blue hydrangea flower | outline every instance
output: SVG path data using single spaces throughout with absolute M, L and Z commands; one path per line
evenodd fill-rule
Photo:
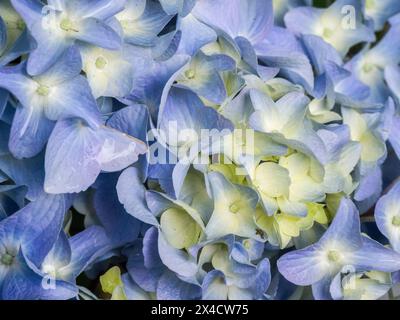
M 300 285 L 312 285 L 315 297 L 319 297 L 324 298 L 330 283 L 335 275 L 344 267 L 351 265 L 360 271 L 375 271 L 392 272 L 398 270 L 400 262 L 400 256 L 395 252 L 386 248 L 375 241 L 360 234 L 360 225 L 359 214 L 353 203 L 349 200 L 343 199 L 334 220 L 329 228 L 317 243 L 305 248 L 285 254 L 278 260 L 278 267 L 281 273 L 290 281 Z
M 400 266 L 399 219 L 400 99 L 400 6 L 396 0 L 81 0 L 0 0 L 0 299 L 169 300 L 235 299 L 240 300 L 320 299 L 339 300 L 399 300 Z
M 47 7 L 38 1 L 11 1 L 14 7 L 24 20 L 28 28 L 36 42 L 36 47 L 29 56 L 27 67 L 28 74 L 37 75 L 42 73 L 54 64 L 67 49 L 77 41 L 80 41 L 96 45 L 108 49 L 118 49 L 121 45 L 121 40 L 117 32 L 109 25 L 105 21 L 113 16 L 124 8 L 125 0 L 112 1 L 108 0 L 91 1 L 89 0 L 84 2 L 76 1 L 55 1 L 49 1 Z

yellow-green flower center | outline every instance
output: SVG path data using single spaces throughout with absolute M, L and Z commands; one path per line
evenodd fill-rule
M 398 227 L 400 227 L 400 216 L 394 216 L 392 219 L 392 225 Z
M 323 38 L 327 39 L 332 37 L 334 32 L 334 31 L 328 28 L 325 28 L 323 31 Z
M 185 73 L 186 78 L 191 79 L 193 79 L 195 76 L 195 71 L 192 69 L 188 69 L 190 70 L 186 70 Z
M 374 64 L 366 63 L 365 65 L 364 63 L 363 70 L 366 74 L 367 73 L 371 72 L 374 68 Z
M 68 31 L 73 30 L 73 25 L 71 20 L 67 18 L 65 18 L 61 20 L 60 24 L 60 28 L 65 31 Z
M 334 250 L 330 250 L 328 253 L 328 260 L 332 262 L 338 262 L 341 258 L 341 256 L 339 252 Z
M 245 240 L 243 243 L 243 246 L 247 249 L 249 250 L 251 248 L 251 244 L 249 240 Z
M 24 30 L 25 26 L 25 24 L 23 20 L 21 19 L 19 19 L 16 23 L 17 29 L 22 30 Z
M 100 69 L 104 69 L 107 64 L 107 60 L 103 57 L 98 57 L 95 62 L 96 68 Z
M 372 9 L 374 8 L 376 4 L 375 5 L 375 0 L 366 0 L 366 2 L 365 6 L 368 11 L 368 9 Z
M 12 264 L 14 259 L 15 258 L 11 255 L 7 253 L 6 253 L 2 255 L 0 261 L 3 265 L 7 265 L 8 266 Z
M 231 204 L 229 208 L 230 212 L 235 213 L 237 213 L 239 210 L 239 206 L 237 204 L 233 203 L 234 204 Z
M 130 19 L 124 19 L 119 21 L 123 29 L 126 30 L 135 28 L 135 22 L 137 21 Z
M 42 85 L 40 85 L 36 91 L 38 95 L 42 96 L 46 96 L 48 95 L 50 90 L 49 87 Z

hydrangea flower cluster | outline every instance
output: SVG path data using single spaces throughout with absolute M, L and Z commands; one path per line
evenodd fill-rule
M 400 64 L 400 0 L 353 0 L 319 1 L 301 0 L 0 0 L 0 299 L 236 299 L 240 300 L 317 299 L 397 299 L 400 295 L 400 179 Z

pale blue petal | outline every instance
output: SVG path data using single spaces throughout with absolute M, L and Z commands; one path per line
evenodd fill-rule
M 72 193 L 86 190 L 96 179 L 101 170 L 109 172 L 120 171 L 138 160 L 138 156 L 146 151 L 145 144 L 136 139 L 111 128 L 104 126 L 100 127 L 96 130 L 87 126 L 79 120 L 72 119 L 59 121 L 54 129 L 47 146 L 45 164 L 46 175 L 45 180 L 45 190 L 50 193 Z
M 380 167 L 376 165 L 368 170 L 361 178 L 357 189 L 354 195 L 355 200 L 360 202 L 372 197 L 380 194 L 382 190 L 382 171 Z
M 107 19 L 113 16 L 122 10 L 125 6 L 126 0 L 69 0 L 65 2 L 65 7 L 68 12 L 74 15 L 83 19 L 90 17 L 98 19 L 103 20 Z
M 325 277 L 316 283 L 312 285 L 312 290 L 313 296 L 315 300 L 332 300 L 332 298 L 330 292 L 330 287 L 332 282 L 332 278 L 330 276 L 326 277 Z
M 200 48 L 207 44 L 217 40 L 217 34 L 209 27 L 198 20 L 191 14 L 190 14 L 185 17 L 179 18 L 177 25 L 177 29 L 182 32 L 180 43 L 178 49 L 178 53 L 187 54 L 193 56 L 197 53 Z
M 72 45 L 73 41 L 54 34 L 54 30 L 48 27 L 43 29 L 42 21 L 38 21 L 34 23 L 31 29 L 31 33 L 33 37 L 37 42 L 37 46 L 30 54 L 28 59 L 27 70 L 29 74 L 34 75 L 38 75 L 44 72 L 49 69 L 52 65 L 58 61 L 58 60 L 68 47 Z
M 159 3 L 155 1 L 144 1 L 145 5 L 144 10 L 139 17 L 135 17 L 134 15 L 142 10 L 143 3 L 141 0 L 139 5 L 140 9 L 136 9 L 138 5 L 135 1 L 128 4 L 125 10 L 126 12 L 126 16 L 132 19 L 131 21 L 127 20 L 123 20 L 121 21 L 124 31 L 124 38 L 126 42 L 134 45 L 145 46 L 149 46 L 153 45 L 155 40 L 159 34 L 172 18 L 173 16 L 166 14 Z M 124 28 L 124 22 L 128 25 Z
M 160 0 L 160 2 L 162 6 L 166 13 L 173 15 L 177 13 L 179 13 L 179 15 L 184 17 L 189 14 L 189 13 L 192 9 L 196 3 L 196 0 Z
M 122 44 L 121 38 L 119 36 L 111 27 L 107 25 L 103 22 L 95 18 L 87 18 L 82 21 L 80 25 L 80 32 L 75 34 L 76 39 L 98 46 L 103 48 L 112 50 L 116 50 L 120 48 Z
M 49 140 L 46 151 L 45 164 L 45 168 L 46 174 L 44 187 L 46 192 L 53 193 L 79 192 L 87 189 L 95 181 L 101 170 L 101 164 L 97 159 L 102 147 L 102 139 L 96 135 L 95 131 L 83 125 L 80 121 L 70 120 L 62 120 L 57 123 Z
M 295 284 L 304 286 L 316 283 L 325 277 L 326 273 L 324 269 L 324 264 L 320 258 L 320 247 L 317 245 L 313 245 L 306 248 L 290 252 L 282 256 L 277 262 L 277 264 L 279 271 L 286 279 Z
M 200 298 L 201 294 L 201 287 L 185 282 L 181 280 L 172 272 L 167 272 L 162 275 L 159 281 L 157 287 L 157 299 L 162 300 L 192 300 Z
M 240 0 L 224 0 L 220 1 L 206 0 L 198 2 L 192 12 L 200 20 L 218 30 L 222 30 L 226 33 L 233 39 L 240 35 L 250 41 L 253 45 L 265 39 L 273 25 L 272 1 L 268 0 L 256 0 L 252 1 Z M 220 12 L 225 12 L 222 16 Z
M 382 234 L 388 238 L 393 248 L 398 252 L 400 252 L 400 239 L 399 234 L 396 226 L 392 224 L 393 219 L 399 216 L 400 210 L 396 208 L 398 208 L 398 200 L 400 196 L 400 184 L 398 181 L 390 190 L 387 194 L 383 195 L 376 204 L 375 209 L 375 218 L 376 224 Z
M 57 85 L 61 83 L 72 79 L 80 74 L 82 67 L 82 62 L 78 46 L 71 46 L 60 56 L 56 64 L 55 64 L 44 73 L 36 77 L 35 76 L 35 80 L 50 86 Z
M 396 66 L 389 66 L 385 68 L 385 79 L 388 84 L 388 85 L 397 98 L 400 99 L 400 67 Z
M 11 4 L 23 19 L 29 28 L 31 28 L 32 24 L 36 22 L 42 18 L 42 6 L 43 6 L 41 2 L 37 0 L 11 0 Z
M 360 220 L 359 213 L 356 207 L 352 201 L 348 199 L 343 198 L 340 203 L 339 207 L 337 211 L 334 219 L 332 223 L 328 229 L 321 238 L 319 244 L 332 243 L 343 243 L 349 251 L 353 251 L 359 249 L 362 243 L 362 239 L 360 233 Z
M 44 111 L 47 117 L 52 120 L 59 120 L 76 117 L 85 120 L 91 127 L 97 127 L 100 122 L 100 114 L 96 102 L 91 92 L 90 87 L 85 77 L 78 75 L 71 80 L 63 82 L 49 90 L 54 91 L 49 94 L 48 103 L 44 106 Z
M 147 206 L 145 196 L 146 190 L 141 180 L 139 175 L 139 171 L 135 168 L 127 168 L 120 176 L 116 188 L 118 194 L 118 198 L 120 202 L 124 205 L 125 210 L 134 217 L 146 223 L 157 226 L 158 222 L 153 214 Z
M 385 272 L 392 272 L 400 270 L 400 254 L 396 252 L 391 249 L 385 247 L 376 241 L 364 236 L 362 239 L 362 247 L 353 254 L 352 259 L 352 263 L 356 266 L 357 270 L 364 271 L 368 271 L 373 270 Z
M 12 93 L 19 101 L 23 106 L 30 106 L 32 103 L 32 95 L 35 91 L 37 86 L 33 80 L 26 74 L 25 69 L 25 62 L 19 65 L 14 67 L 6 67 L 0 69 L 0 87 L 5 89 Z
M 224 275 L 221 271 L 213 270 L 207 274 L 203 281 L 202 288 L 202 298 L 205 300 L 226 300 L 228 295 L 228 288 L 225 283 L 225 279 Z
M 293 32 L 297 34 L 313 34 L 315 29 L 314 28 L 318 23 L 318 21 L 324 10 L 320 9 L 311 7 L 299 7 L 291 10 L 285 15 L 284 20 L 286 27 Z
M 193 277 L 197 273 L 198 269 L 195 259 L 183 250 L 176 249 L 170 246 L 167 242 L 162 233 L 159 230 L 158 243 L 158 248 L 161 259 L 166 266 L 172 271 L 184 277 Z

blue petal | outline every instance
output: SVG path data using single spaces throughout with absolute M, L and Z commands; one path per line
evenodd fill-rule
M 158 225 L 158 221 L 149 209 L 148 209 L 145 196 L 146 190 L 139 176 L 139 171 L 135 168 L 127 168 L 120 176 L 116 188 L 118 195 L 119 201 L 123 204 L 126 211 L 134 217 L 146 223 L 157 226 Z
M 395 151 L 398 158 L 400 159 L 400 117 L 397 113 L 393 118 L 393 122 L 392 129 L 390 135 L 389 140 L 392 146 Z
M 1 222 L 0 232 L 3 245 L 19 250 L 19 246 L 23 251 L 25 256 L 37 266 L 40 266 L 43 260 L 53 246 L 57 239 L 61 229 L 65 213 L 71 204 L 69 198 L 62 195 L 52 196 L 43 193 L 37 200 L 30 203 L 10 217 Z
M 174 16 L 166 14 L 159 3 L 154 1 L 130 1 L 125 8 L 121 15 L 121 22 L 124 33 L 124 38 L 126 42 L 133 45 L 146 46 L 152 46 L 157 36 Z M 139 13 L 140 16 L 136 17 Z
M 4 49 L 5 49 L 7 41 L 7 33 L 6 26 L 4 20 L 3 20 L 0 15 L 0 55 L 2 54 Z
M 207 274 L 203 281 L 202 288 L 202 298 L 206 300 L 226 300 L 228 295 L 228 288 L 225 283 L 225 279 L 224 275 L 221 271 L 213 270 Z
M 317 245 L 313 245 L 306 248 L 290 252 L 282 256 L 277 262 L 277 264 L 279 271 L 286 279 L 295 284 L 304 286 L 314 284 L 323 279 L 326 274 L 323 263 L 320 258 L 320 247 Z
M 356 266 L 357 270 L 364 271 L 368 271 L 373 270 L 385 272 L 394 272 L 400 270 L 400 254 L 392 250 L 385 247 L 376 241 L 364 236 L 362 239 L 362 247 L 353 254 L 352 259 L 352 263 Z
M 71 259 L 68 265 L 60 270 L 63 273 L 70 274 L 75 278 L 92 263 L 110 249 L 111 245 L 110 239 L 107 236 L 103 228 L 98 226 L 92 226 L 75 235 L 69 239 L 71 250 Z
M 169 131 L 169 123 L 175 121 L 179 130 L 185 129 L 185 128 L 193 130 L 197 132 L 199 138 L 201 129 L 215 129 L 219 130 L 228 129 L 232 129 L 232 125 L 229 120 L 226 119 L 219 115 L 214 109 L 204 106 L 200 99 L 192 92 L 188 90 L 176 88 L 172 88 L 168 96 L 159 124 L 160 129 L 167 134 Z
M 363 201 L 380 194 L 382 190 L 382 172 L 380 166 L 375 166 L 371 168 L 363 175 L 360 180 L 359 185 L 354 195 L 354 199 L 359 202 Z
M 161 232 L 159 232 L 158 241 L 158 248 L 161 259 L 166 266 L 172 271 L 173 271 L 179 275 L 189 278 L 194 276 L 197 272 L 198 268 L 194 258 L 189 255 L 185 251 L 176 249 L 169 245 Z
M 398 181 L 390 190 L 387 194 L 382 196 L 376 204 L 375 209 L 375 218 L 377 226 L 382 234 L 388 238 L 391 244 L 395 251 L 400 252 L 400 235 L 397 231 L 397 227 L 393 223 L 393 219 L 399 216 L 398 204 L 398 200 L 400 195 L 400 184 Z
M 271 282 L 271 277 L 270 264 L 268 259 L 262 259 L 257 266 L 257 271 L 256 280 L 252 289 L 253 295 L 254 295 L 254 299 L 260 299 L 264 293 L 265 293 L 269 286 Z
M 398 12 L 400 12 L 400 3 L 395 0 L 387 0 L 383 1 L 377 1 L 372 3 L 372 6 L 366 6 L 366 15 L 372 18 L 374 22 L 374 27 L 376 31 L 381 30 L 389 18 Z
M 334 243 L 336 242 L 343 243 L 349 251 L 358 250 L 361 246 L 362 242 L 362 238 L 360 232 L 360 220 L 359 213 L 356 207 L 352 201 L 348 199 L 343 198 L 340 203 L 338 210 L 332 223 L 322 237 L 319 243 L 321 244 L 333 242 Z
M 388 85 L 397 98 L 400 99 L 400 67 L 396 66 L 389 66 L 385 68 L 385 79 L 388 84 Z
M 43 153 L 33 158 L 22 160 L 18 160 L 14 158 L 10 155 L 0 156 L 0 167 L 3 172 L 14 181 L 16 185 L 21 186 L 27 186 L 28 190 L 26 196 L 29 200 L 33 200 L 37 198 L 43 191 L 44 174 L 43 166 L 44 160 Z
M 334 48 L 329 44 L 325 42 L 319 37 L 312 35 L 303 35 L 301 38 L 307 49 L 307 53 L 309 54 L 311 61 L 315 67 L 317 71 L 321 74 L 325 71 L 325 63 L 329 62 L 334 63 L 338 65 L 342 65 L 342 60 L 340 56 Z
M 179 47 L 182 35 L 182 31 L 173 31 L 166 34 L 159 36 L 157 40 L 152 48 L 152 56 L 155 61 L 166 61 L 175 55 Z
M 143 105 L 134 105 L 124 108 L 113 114 L 113 116 L 108 120 L 107 125 L 108 126 L 116 129 L 140 140 L 146 142 L 149 125 L 149 113 L 147 107 Z M 141 172 L 142 179 L 147 179 L 148 163 L 146 155 L 141 155 L 138 162 L 137 166 Z
M 159 256 L 157 243 L 158 241 L 158 230 L 153 227 L 148 229 L 144 236 L 142 245 L 139 243 L 127 251 L 128 258 L 127 267 L 128 271 L 131 276 L 138 284 L 141 288 L 149 292 L 155 292 L 157 289 L 157 285 L 160 278 L 166 269 Z
M 33 107 L 24 107 L 19 105 L 16 110 L 10 133 L 9 148 L 11 153 L 18 159 L 34 157 L 40 153 L 46 144 L 55 124 L 46 118 L 42 109 Z
M 198 2 L 192 12 L 200 20 L 218 30 L 222 30 L 234 39 L 238 36 L 242 36 L 248 40 L 254 45 L 266 38 L 267 35 L 273 25 L 273 13 L 271 0 L 256 0 L 252 1 L 240 0 L 224 0 L 220 1 L 206 0 Z M 221 17 L 221 11 L 225 13 Z
M 25 62 L 19 65 L 14 67 L 8 67 L 0 69 L 0 87 L 4 88 L 13 94 L 19 101 L 23 106 L 27 106 L 31 105 L 32 101 L 32 96 L 36 90 L 37 84 L 26 74 L 25 70 Z
M 71 46 L 60 56 L 56 63 L 51 67 L 44 73 L 36 77 L 35 76 L 35 80 L 51 85 L 57 85 L 61 83 L 72 79 L 80 74 L 82 67 L 82 62 L 78 46 Z
M 24 20 L 28 27 L 29 28 L 31 28 L 32 24 L 36 22 L 42 18 L 42 3 L 36 0 L 11 0 L 11 3 L 15 9 Z
M 80 32 L 75 34 L 76 39 L 98 46 L 106 49 L 115 50 L 119 49 L 122 45 L 122 41 L 118 34 L 109 26 L 103 22 L 95 18 L 87 18 L 82 21 L 80 25 Z
M 86 190 L 95 181 L 101 170 L 101 163 L 97 159 L 102 147 L 102 142 L 100 138 L 96 136 L 94 131 L 83 125 L 78 121 L 70 120 L 64 120 L 57 123 L 49 140 L 46 151 L 45 162 L 45 170 L 46 174 L 44 187 L 46 192 L 53 193 L 78 192 Z
M 54 63 L 56 63 L 68 47 L 72 45 L 73 40 L 54 35 L 52 30 L 48 27 L 43 29 L 42 21 L 38 21 L 33 24 L 30 31 L 33 37 L 37 42 L 37 46 L 30 54 L 28 59 L 27 70 L 29 74 L 34 75 L 38 75 L 44 72 L 50 68 Z
M 158 230 L 154 227 L 150 227 L 152 228 L 149 228 L 145 235 L 143 239 L 143 251 L 144 265 L 148 268 L 159 268 L 163 265 L 162 261 L 159 256 L 158 251 Z
M 181 280 L 172 272 L 167 272 L 163 274 L 158 283 L 157 290 L 157 299 L 162 300 L 192 300 L 200 298 L 201 294 L 201 287 L 185 282 Z
M 100 114 L 95 100 L 91 92 L 90 87 L 85 77 L 79 75 L 69 81 L 66 81 L 50 89 L 54 91 L 49 94 L 48 104 L 44 107 L 44 111 L 47 117 L 52 120 L 59 120 L 76 117 L 83 119 L 92 127 L 97 127 L 100 120 Z
M 8 102 L 9 96 L 8 91 L 1 89 L 0 90 L 0 120 L 2 117 Z
M 315 29 L 314 28 L 318 22 L 319 19 L 323 12 L 323 10 L 321 9 L 310 7 L 297 7 L 299 8 L 294 8 L 287 13 L 284 18 L 284 21 L 287 28 L 297 34 L 313 34 Z
M 368 51 L 365 55 L 366 61 L 371 62 L 375 62 L 379 65 L 383 64 L 386 65 L 397 65 L 400 61 L 400 45 L 397 40 L 398 39 L 398 35 L 400 31 L 400 24 L 396 25 L 392 25 L 389 30 L 385 35 L 378 43 L 378 44 Z
M 217 35 L 214 30 L 209 27 L 198 20 L 191 14 L 185 17 L 179 18 L 177 25 L 177 29 L 182 32 L 180 43 L 178 49 L 178 53 L 187 54 L 193 57 L 199 50 L 201 48 L 207 44 L 213 42 L 217 40 Z
M 274 51 L 269 51 L 268 53 L 264 53 L 260 55 L 260 59 L 264 62 L 270 67 L 279 68 L 282 75 L 286 77 L 292 81 L 297 84 L 303 85 L 307 90 L 311 90 L 314 86 L 314 82 L 311 65 L 308 59 L 304 54 L 295 52 L 279 52 L 279 49 Z
M 181 16 L 183 17 L 187 16 L 192 9 L 196 3 L 196 0 L 160 0 L 160 2 L 165 12 L 171 15 L 173 15 L 177 13 Z
M 86 190 L 95 181 L 101 170 L 109 172 L 119 171 L 130 165 L 138 160 L 138 156 L 146 151 L 143 143 L 116 130 L 103 126 L 95 130 L 83 124 L 80 120 L 68 120 L 58 121 L 49 140 L 46 151 L 45 166 L 46 175 L 45 180 L 45 191 L 52 193 L 72 193 Z
M 69 0 L 65 2 L 65 9 L 72 14 L 82 18 L 92 17 L 97 19 L 104 20 L 109 18 L 113 16 L 119 12 L 123 10 L 126 0 Z
M 121 276 L 123 284 L 123 289 L 126 296 L 128 300 L 148 300 L 150 299 L 150 295 L 136 284 L 132 279 L 128 273 L 126 273 Z
M 7 50 L 0 58 L 0 65 L 6 65 L 15 60 L 22 55 L 29 53 L 32 50 L 33 46 L 32 42 L 30 38 L 29 32 L 25 29 L 20 36 L 11 47 L 7 49 Z
M 94 206 L 96 211 L 96 215 L 105 229 L 107 234 L 115 246 L 121 246 L 132 242 L 137 239 L 140 231 L 141 223 L 136 219 L 126 212 L 120 202 L 119 203 L 117 192 L 115 187 L 117 182 L 117 175 L 113 174 L 99 176 L 98 186 L 95 192 L 94 199 Z
M 325 277 L 316 283 L 312 285 L 312 290 L 313 296 L 315 300 L 331 300 L 332 298 L 330 292 L 330 288 L 332 281 L 331 277 L 327 276 L 329 277 Z
M 188 67 L 189 69 L 185 72 L 194 72 L 194 76 L 189 78 L 185 76 L 178 79 L 179 87 L 183 87 L 192 90 L 200 96 L 205 98 L 210 101 L 215 103 L 220 104 L 226 99 L 227 95 L 224 83 L 218 72 L 214 68 L 214 61 L 209 61 L 208 57 L 200 52 L 192 60 L 192 61 Z
M 61 231 L 59 236 L 56 242 L 51 250 L 46 257 L 43 262 L 43 265 L 50 264 L 48 265 L 64 266 L 69 264 L 71 260 L 71 248 L 67 237 L 63 230 Z
M 73 298 L 78 294 L 76 286 L 64 281 L 42 278 L 42 276 L 30 269 L 23 259 L 21 254 L 19 257 L 19 267 L 8 275 L 3 284 L 2 293 L 2 298 L 9 300 L 66 300 Z M 44 284 L 48 281 L 54 281 L 51 287 L 45 288 Z
M 178 75 L 180 74 L 182 68 L 187 64 L 189 57 L 185 55 L 176 55 L 164 62 L 156 62 L 148 64 L 143 73 L 136 79 L 132 93 L 128 98 L 132 99 L 133 101 L 137 101 L 148 106 L 152 119 L 156 119 L 165 101 L 168 91 Z

